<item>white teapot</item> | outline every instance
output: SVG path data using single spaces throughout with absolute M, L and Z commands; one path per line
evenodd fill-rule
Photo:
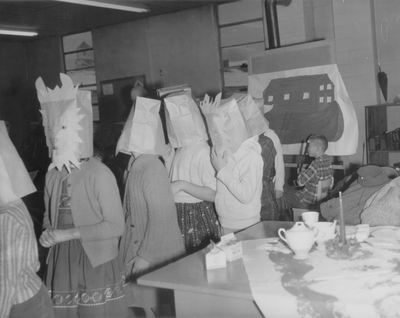
M 279 228 L 278 233 L 279 237 L 288 244 L 290 248 L 294 253 L 294 259 L 308 259 L 308 254 L 315 242 L 318 233 L 318 229 L 316 228 L 311 229 L 306 226 L 303 222 L 296 222 L 294 226 L 290 230 L 286 230 L 283 228 Z M 286 233 L 284 238 L 283 233 Z

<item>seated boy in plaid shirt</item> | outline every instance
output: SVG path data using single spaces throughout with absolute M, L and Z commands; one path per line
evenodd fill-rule
M 318 134 L 314 134 L 308 137 L 308 155 L 315 158 L 309 166 L 308 168 L 299 173 L 298 179 L 294 181 L 296 187 L 304 187 L 300 190 L 285 188 L 284 194 L 278 202 L 279 207 L 282 211 L 292 208 L 301 208 L 308 209 L 314 208 L 317 200 L 317 186 L 319 181 L 334 177 L 330 157 L 324 153 L 328 147 L 328 142 L 325 136 Z M 287 212 L 288 220 L 290 220 L 289 214 Z

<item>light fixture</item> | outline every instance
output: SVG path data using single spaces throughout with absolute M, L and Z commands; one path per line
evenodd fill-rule
M 37 32 L 27 31 L 23 31 L 7 29 L 0 29 L 0 34 L 7 35 L 25 36 L 37 36 L 38 33 Z
M 149 12 L 150 10 L 149 8 L 143 5 L 133 4 L 132 6 L 129 2 L 129 5 L 126 1 L 125 4 L 120 4 L 107 2 L 87 0 L 57 0 L 57 1 L 76 4 L 83 5 L 93 6 L 98 7 L 112 9 L 142 13 Z

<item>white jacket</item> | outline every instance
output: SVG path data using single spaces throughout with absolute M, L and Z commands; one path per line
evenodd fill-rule
M 254 136 L 243 142 L 239 148 L 233 155 L 234 159 L 228 157 L 228 164 L 217 173 L 217 184 L 215 204 L 221 225 L 228 228 L 241 229 L 248 227 L 260 221 L 261 198 L 262 188 L 263 162 L 261 155 L 261 147 L 258 142 L 258 136 Z

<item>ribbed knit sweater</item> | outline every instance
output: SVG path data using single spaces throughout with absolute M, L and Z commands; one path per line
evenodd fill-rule
M 124 263 L 128 264 L 134 257 L 138 256 L 150 262 L 150 269 L 162 266 L 184 255 L 185 251 L 184 244 L 178 224 L 176 209 L 170 183 L 167 172 L 165 168 L 157 156 L 153 155 L 144 154 L 135 159 L 132 157 L 128 165 L 128 175 L 126 179 L 124 203 L 123 205 L 126 218 L 125 232 L 121 239 L 120 248 Z

